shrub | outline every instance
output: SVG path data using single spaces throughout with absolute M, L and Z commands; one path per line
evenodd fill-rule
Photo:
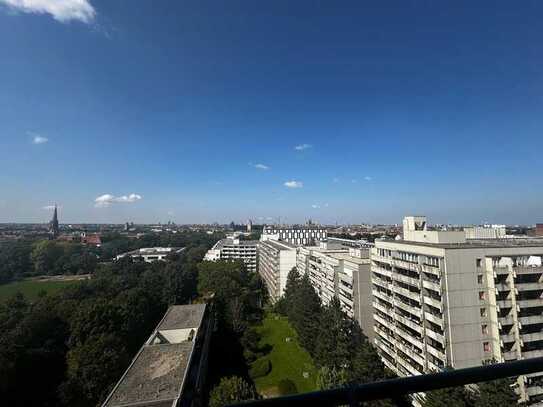
M 270 372 L 272 367 L 269 359 L 257 359 L 252 365 L 249 371 L 249 376 L 253 379 L 265 376 Z
M 289 379 L 284 379 L 279 382 L 278 386 L 279 392 L 282 395 L 286 395 L 295 394 L 297 393 L 297 389 L 295 383 Z

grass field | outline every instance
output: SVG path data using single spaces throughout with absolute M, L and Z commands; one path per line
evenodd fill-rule
M 316 377 L 317 373 L 310 355 L 303 349 L 299 346 L 295 332 L 286 318 L 278 316 L 274 314 L 268 314 L 264 320 L 262 326 L 257 328 L 258 332 L 263 336 L 259 345 L 263 346 L 267 344 L 273 347 L 270 353 L 263 357 L 270 359 L 272 366 L 272 370 L 268 375 L 255 379 L 255 384 L 259 393 L 265 396 L 274 396 L 278 395 L 277 386 L 280 380 L 285 379 L 289 379 L 294 382 L 299 393 L 316 390 Z M 304 372 L 309 374 L 308 378 L 303 377 Z M 292 338 L 287 342 L 285 338 Z
M 53 293 L 69 285 L 77 283 L 77 281 L 49 281 L 27 280 L 0 285 L 0 301 L 3 301 L 14 295 L 15 293 L 20 292 L 28 299 L 32 300 L 36 298 L 39 292 L 43 290 L 49 293 Z

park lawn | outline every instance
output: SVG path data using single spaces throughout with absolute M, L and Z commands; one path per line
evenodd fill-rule
M 54 293 L 67 286 L 79 282 L 77 281 L 51 281 L 29 280 L 14 282 L 0 285 L 0 301 L 3 301 L 13 296 L 18 292 L 21 292 L 28 300 L 33 300 L 37 297 L 39 292 L 43 290 L 50 294 Z
M 262 346 L 268 344 L 273 347 L 270 353 L 262 357 L 267 358 L 271 361 L 272 369 L 268 375 L 258 378 L 254 380 L 257 389 L 260 394 L 269 397 L 279 395 L 277 389 L 278 383 L 283 379 L 289 379 L 295 383 L 298 393 L 308 392 L 316 390 L 316 383 L 317 371 L 310 355 L 298 344 L 297 335 L 286 318 L 271 313 L 266 315 L 262 325 L 256 328 L 262 337 L 260 344 Z M 303 372 L 310 373 L 308 378 L 303 378 Z M 288 342 L 284 341 L 288 337 L 293 338 Z

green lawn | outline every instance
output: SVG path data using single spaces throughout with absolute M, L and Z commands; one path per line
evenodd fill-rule
M 285 379 L 289 379 L 294 382 L 299 393 L 312 391 L 316 390 L 316 369 L 310 356 L 298 343 L 295 332 L 286 318 L 278 316 L 274 314 L 268 314 L 264 320 L 263 325 L 257 328 L 258 332 L 263 336 L 259 345 L 263 346 L 267 344 L 273 346 L 272 352 L 263 357 L 269 359 L 272 365 L 272 369 L 270 373 L 264 377 L 256 378 L 255 382 L 258 392 L 266 396 L 277 396 L 277 386 L 280 380 Z M 303 377 L 304 372 L 309 374 L 308 378 Z M 289 342 L 284 339 L 291 338 Z
M 77 281 L 49 281 L 29 280 L 21 281 L 0 285 L 0 301 L 4 301 L 19 291 L 28 299 L 32 300 L 36 298 L 39 292 L 43 290 L 51 294 L 61 289 L 62 288 L 72 284 L 77 283 Z

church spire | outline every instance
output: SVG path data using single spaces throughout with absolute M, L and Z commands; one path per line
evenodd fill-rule
M 53 238 L 54 240 L 59 234 L 59 226 L 57 209 L 57 205 L 55 203 L 53 217 L 50 223 L 50 226 L 49 231 Z

